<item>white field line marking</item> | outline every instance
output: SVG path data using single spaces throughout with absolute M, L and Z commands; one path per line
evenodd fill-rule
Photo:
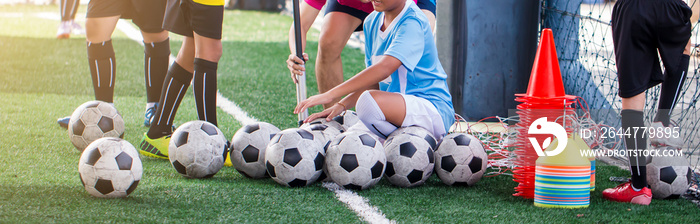
M 367 199 L 363 198 L 353 191 L 344 189 L 335 183 L 329 182 L 325 182 L 321 184 L 325 188 L 335 193 L 336 198 L 340 201 L 344 203 L 359 216 L 365 221 L 369 223 L 375 223 L 379 224 L 390 223 L 397 223 L 393 220 L 390 220 L 386 218 L 384 214 L 376 207 L 370 205 Z
M 234 102 L 230 100 L 225 97 L 217 90 L 217 106 L 227 113 L 231 115 L 243 125 L 252 124 L 250 123 L 258 122 L 258 120 L 250 116 Z M 126 21 L 122 20 L 118 21 L 117 28 L 124 33 L 131 39 L 143 45 L 143 41 L 141 33 L 132 25 Z M 170 61 L 172 64 L 175 60 L 174 55 L 170 55 Z
M 334 183 L 323 183 L 323 187 L 329 190 L 335 194 L 336 198 L 347 205 L 352 210 L 361 218 L 365 221 L 371 223 L 395 223 L 395 221 L 387 219 L 379 209 L 369 204 L 368 200 L 358 195 L 352 191 L 340 188 L 341 187 Z M 244 125 L 259 121 L 256 119 L 251 117 L 237 105 L 223 96 L 218 90 L 217 92 L 217 106 L 227 113 L 233 116 Z M 120 20 L 117 27 L 130 38 L 142 44 L 143 44 L 142 38 L 139 31 L 133 27 L 130 23 Z M 171 54 L 171 62 L 175 60 Z
M 335 194 L 336 198 L 347 205 L 352 210 L 363 220 L 369 223 L 376 223 L 380 224 L 387 223 L 396 223 L 395 221 L 387 219 L 383 213 L 376 207 L 369 204 L 367 199 L 360 196 L 354 192 L 349 190 L 343 189 L 335 183 L 328 182 L 324 182 L 322 186 Z M 231 115 L 244 125 L 256 122 L 258 122 L 258 120 L 250 116 L 236 104 L 226 98 L 217 91 L 217 106 L 227 113 Z M 120 19 L 117 24 L 117 28 L 124 33 L 131 39 L 143 46 L 143 40 L 139 30 L 135 28 L 129 23 Z M 42 14 L 44 18 L 59 20 L 61 17 L 49 16 Z M 176 59 L 170 54 L 171 63 Z
M 217 91 L 217 106 L 227 113 L 231 115 L 244 125 L 250 124 L 253 123 L 258 122 L 258 120 L 252 117 L 251 117 L 237 105 L 232 101 L 231 101 L 224 97 L 221 93 Z

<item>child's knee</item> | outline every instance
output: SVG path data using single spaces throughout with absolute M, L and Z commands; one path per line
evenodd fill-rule
M 356 104 L 356 108 L 359 119 L 366 122 L 375 119 L 377 113 L 382 113 L 377 103 L 374 99 L 369 90 L 363 92 L 359 97 Z

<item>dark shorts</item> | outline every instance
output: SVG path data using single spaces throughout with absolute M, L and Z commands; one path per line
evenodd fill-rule
M 337 0 L 328 0 L 327 2 L 325 15 L 332 12 L 342 12 L 357 18 L 363 21 L 370 14 L 366 12 L 352 7 L 351 7 L 340 4 Z M 436 6 L 433 0 L 417 0 L 417 6 L 421 9 L 430 10 L 435 16 L 436 10 Z M 361 24 L 354 31 L 363 31 L 363 25 Z
M 352 7 L 343 5 L 341 4 L 336 0 L 328 0 L 326 4 L 326 11 L 325 13 L 326 15 L 332 12 L 340 12 L 345 13 L 361 20 L 362 21 L 370 14 L 366 12 Z M 362 31 L 363 29 L 363 25 L 361 24 L 354 30 L 357 31 Z
M 417 6 L 421 9 L 430 11 L 434 15 L 436 15 L 436 5 L 435 1 L 437 0 L 417 0 Z
M 619 96 L 623 98 L 633 97 L 662 82 L 664 78 L 659 60 L 659 54 L 664 65 L 665 71 L 678 71 L 681 57 L 691 35 L 691 26 L 690 17 L 692 12 L 688 5 L 681 0 L 619 0 L 614 6 L 612 16 L 612 30 L 618 74 Z
M 158 33 L 163 31 L 162 27 L 163 17 L 165 10 L 167 0 L 89 0 L 86 18 L 98 18 L 105 17 L 120 16 L 121 18 L 130 19 L 138 26 L 141 31 L 149 33 Z
M 224 1 L 212 0 L 168 0 L 165 16 L 163 24 L 163 28 L 177 34 L 190 37 L 194 37 L 194 32 L 201 36 L 221 40 L 224 8 Z

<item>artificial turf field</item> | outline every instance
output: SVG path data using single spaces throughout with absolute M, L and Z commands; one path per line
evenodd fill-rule
M 80 154 L 69 141 L 66 131 L 55 124 L 57 118 L 69 115 L 78 105 L 93 99 L 84 36 L 76 36 L 66 40 L 56 40 L 54 35 L 59 22 L 40 15 L 58 14 L 58 6 L 0 6 L 0 104 L 0 223 L 39 223 L 50 222 L 73 223 L 112 222 L 140 223 L 167 222 L 206 223 L 211 222 L 248 223 L 289 222 L 294 223 L 363 222 L 356 214 L 319 183 L 303 188 L 284 188 L 270 179 L 256 180 L 247 179 L 230 167 L 225 167 L 212 179 L 194 180 L 181 177 L 167 161 L 143 157 L 143 179 L 134 193 L 123 199 L 101 199 L 90 196 L 82 187 L 77 170 Z M 611 166 L 598 166 L 597 190 L 591 194 L 591 206 L 585 209 L 546 209 L 534 207 L 532 201 L 511 196 L 516 183 L 507 175 L 484 178 L 473 187 L 448 187 L 434 175 L 424 186 L 410 189 L 393 187 L 385 179 L 372 189 L 357 192 L 389 219 L 401 223 L 442 223 L 465 222 L 513 223 L 532 222 L 563 223 L 579 222 L 586 223 L 655 222 L 700 223 L 700 211 L 696 205 L 686 200 L 654 200 L 649 207 L 605 201 L 601 196 L 601 190 L 617 184 L 606 180 L 610 176 L 625 176 L 628 172 Z M 295 126 L 296 115 L 291 113 L 295 104 L 295 88 L 289 77 L 284 61 L 288 54 L 287 33 L 292 18 L 274 13 L 246 11 L 226 11 L 224 25 L 224 53 L 219 64 L 218 88 L 222 95 L 236 103 L 251 116 L 284 129 Z M 115 104 L 126 121 L 125 139 L 135 145 L 147 128 L 142 126 L 145 98 L 142 46 L 116 30 L 113 37 L 117 63 Z M 363 55 L 359 50 L 346 48 L 343 55 L 346 78 L 364 68 Z M 176 125 L 197 118 L 191 89 L 177 113 Z M 219 126 L 228 139 L 242 125 L 224 111 L 218 110 Z M 312 31 L 307 51 L 312 56 L 316 55 L 318 32 Z M 309 95 L 317 92 L 313 72 L 308 72 Z M 178 52 L 181 39 L 174 35 L 171 39 L 172 52 Z M 79 17 L 84 16 L 85 8 L 81 7 Z M 313 56 L 307 68 L 313 68 Z

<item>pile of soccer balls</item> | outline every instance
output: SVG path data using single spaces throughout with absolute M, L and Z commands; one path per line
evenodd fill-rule
M 74 146 L 82 153 L 79 162 L 79 172 L 81 180 L 87 192 L 96 197 L 125 197 L 135 190 L 142 177 L 142 165 L 138 152 L 133 145 L 121 138 L 124 132 L 124 122 L 120 114 L 112 104 L 99 101 L 90 101 L 78 107 L 71 116 L 68 128 L 69 137 Z M 173 133 L 169 147 L 169 159 L 174 169 L 184 177 L 193 178 L 208 178 L 214 176 L 222 167 L 228 152 L 229 147 L 223 133 L 213 124 L 203 121 L 191 121 L 182 125 Z
M 346 113 L 329 121 L 323 118 L 304 124 L 299 128 L 293 128 L 280 131 L 278 128 L 268 123 L 260 122 L 247 125 L 238 130 L 231 140 L 230 156 L 233 166 L 243 175 L 250 178 L 263 178 L 268 176 L 281 185 L 292 187 L 307 186 L 317 181 L 332 181 L 345 188 L 361 190 L 371 188 L 385 176 L 391 184 L 401 187 L 421 186 L 435 171 L 443 182 L 448 185 L 473 185 L 483 176 L 487 165 L 487 155 L 480 141 L 471 135 L 460 133 L 450 134 L 439 144 L 430 132 L 420 127 L 409 127 L 401 128 L 392 133 L 383 144 L 377 136 L 371 133 L 365 128 L 358 128 L 359 120 L 353 110 Z
M 89 101 L 79 106 L 71 116 L 68 128 L 68 135 L 75 148 L 82 152 L 78 168 L 81 181 L 87 192 L 93 196 L 110 198 L 117 197 L 125 197 L 135 190 L 142 177 L 142 165 L 137 151 L 133 145 L 121 138 L 124 132 L 124 122 L 120 114 L 113 105 L 100 101 Z
M 401 187 L 413 187 L 422 185 L 434 172 L 446 185 L 470 186 L 479 181 L 486 172 L 488 157 L 481 142 L 473 136 L 462 133 L 453 133 L 446 136 L 438 143 L 431 133 L 420 127 L 407 127 L 396 129 L 383 143 L 360 123 L 356 113 L 347 110 L 343 115 L 328 121 L 323 117 L 300 127 L 282 130 L 269 123 L 259 122 L 246 125 L 237 131 L 229 144 L 221 131 L 213 124 L 203 121 L 191 121 L 180 126 L 172 135 L 169 147 L 169 160 L 176 172 L 187 178 L 210 178 L 220 171 L 228 155 L 236 170 L 246 177 L 256 179 L 270 177 L 279 184 L 290 187 L 307 186 L 317 181 L 332 181 L 345 188 L 361 190 L 370 188 L 375 185 L 384 177 L 393 185 Z M 79 172 L 82 183 L 87 192 L 96 197 L 125 197 L 135 190 L 142 176 L 142 166 L 137 150 L 128 142 L 121 139 L 125 129 L 122 117 L 113 105 L 99 101 L 90 101 L 79 106 L 72 115 L 68 127 L 69 138 L 75 147 L 82 152 L 79 162 Z M 682 157 L 677 163 L 666 158 L 650 158 L 648 179 L 655 198 L 676 198 L 688 188 L 692 172 Z

